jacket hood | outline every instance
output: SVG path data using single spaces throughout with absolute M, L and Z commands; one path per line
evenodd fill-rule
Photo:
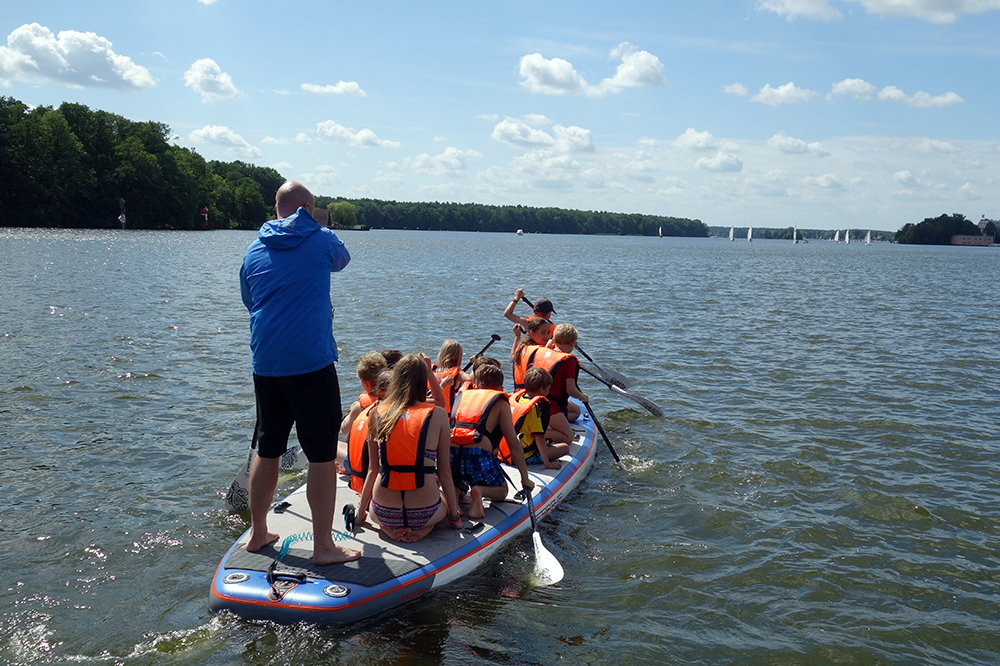
M 320 225 L 314 220 L 304 208 L 300 207 L 295 213 L 286 218 L 266 222 L 259 231 L 258 238 L 267 247 L 273 249 L 290 249 L 298 246 L 312 233 L 320 229 Z

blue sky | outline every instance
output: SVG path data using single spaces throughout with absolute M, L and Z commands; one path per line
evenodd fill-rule
M 222 0 L 67 2 L 4 2 L 0 28 L 0 93 L 36 106 L 77 102 L 135 119 L 168 123 L 178 143 L 212 159 L 245 161 L 275 167 L 287 178 L 302 181 L 318 194 L 414 201 L 448 201 L 566 207 L 699 218 L 709 224 L 898 230 L 903 224 L 946 213 L 1000 219 L 1000 0 L 768 0 L 680 2 L 443 3 Z

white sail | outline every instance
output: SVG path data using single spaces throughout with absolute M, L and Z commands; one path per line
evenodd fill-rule
M 747 242 L 752 242 L 752 227 L 748 227 L 747 238 Z
M 850 230 L 846 230 L 845 233 L 845 244 L 850 243 Z
M 731 228 L 729 234 L 729 240 L 732 241 L 734 240 L 734 230 L 735 228 L 731 226 Z
M 793 244 L 798 244 L 797 233 L 797 227 L 793 227 Z
M 835 243 L 839 243 L 840 233 L 838 229 L 835 234 L 835 237 L 833 241 Z
M 659 237 L 661 238 L 663 237 L 662 230 L 662 226 L 660 226 L 659 229 Z
M 865 245 L 870 245 L 871 243 L 871 234 L 870 229 L 866 234 L 864 241 Z

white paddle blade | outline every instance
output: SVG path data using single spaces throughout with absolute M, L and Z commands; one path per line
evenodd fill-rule
M 564 576 L 564 570 L 559 562 L 543 545 L 540 534 L 536 531 L 532 533 L 535 553 L 535 566 L 533 574 L 534 582 L 538 585 L 550 585 L 560 582 Z
M 621 389 L 626 390 L 630 387 L 630 381 L 623 375 L 614 371 L 610 371 L 602 369 L 598 366 L 600 372 L 604 381 Z

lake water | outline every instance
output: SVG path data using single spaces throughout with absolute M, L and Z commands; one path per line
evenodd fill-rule
M 510 327 L 500 314 L 517 286 L 554 301 L 556 317 L 579 328 L 581 347 L 603 367 L 628 375 L 632 392 L 659 403 L 667 417 L 661 421 L 585 376 L 581 382 L 627 469 L 623 474 L 603 450 L 588 480 L 542 524 L 545 543 L 567 570 L 555 588 L 528 587 L 532 546 L 525 538 L 458 583 L 389 614 L 347 628 L 285 627 L 212 615 L 206 610 L 210 581 L 220 558 L 247 526 L 247 517 L 225 511 L 222 496 L 245 457 L 254 420 L 247 315 L 240 301 L 237 271 L 253 232 L 4 230 L 0 298 L 0 445 L 4 509 L 0 514 L 0 662 L 112 664 L 839 664 L 996 664 L 1000 659 L 1000 506 L 998 375 L 1000 253 L 997 249 L 787 242 L 377 231 L 342 233 L 354 261 L 332 281 L 340 375 L 346 399 L 360 391 L 352 369 L 360 353 L 391 347 L 434 354 L 445 337 L 457 338 L 471 355 L 498 333 L 497 357 L 509 353 Z M 284 474 L 278 493 L 298 487 L 302 478 Z

